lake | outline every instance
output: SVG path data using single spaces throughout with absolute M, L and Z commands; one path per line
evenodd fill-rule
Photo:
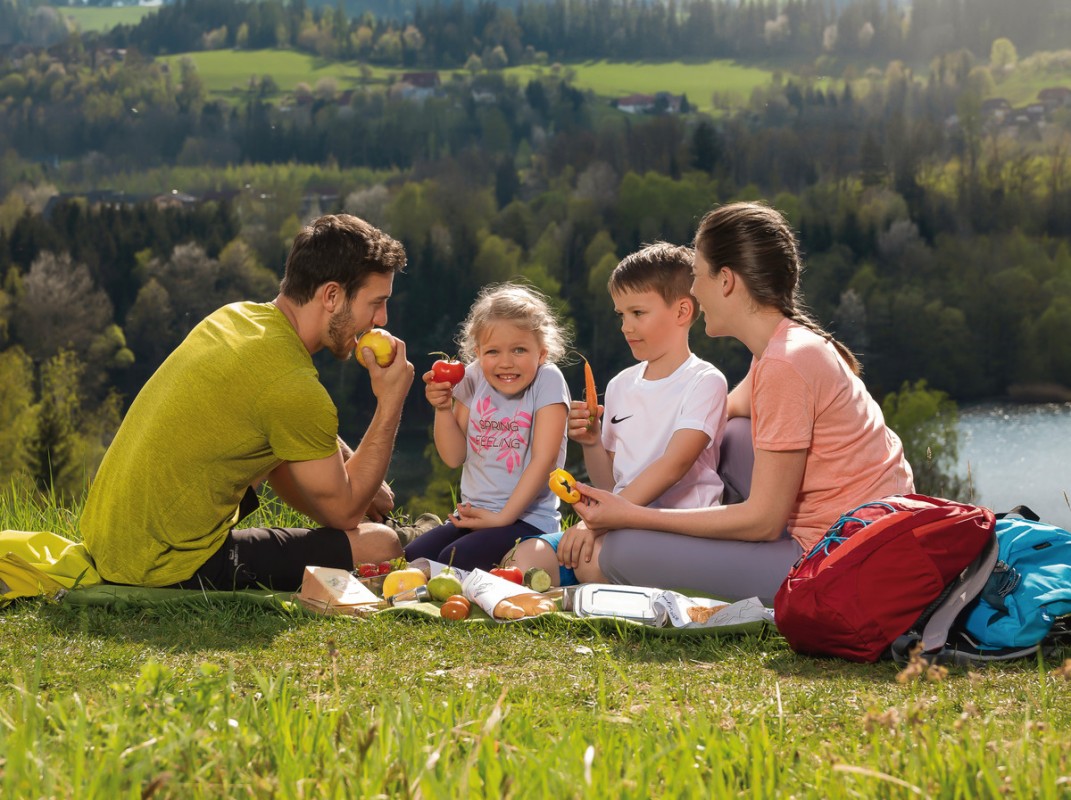
M 966 477 L 969 464 L 975 502 L 1002 512 L 1022 503 L 1029 506 L 1045 521 L 1071 530 L 1071 512 L 1064 495 L 1071 497 L 1071 403 L 1029 405 L 995 402 L 961 407 L 959 426 L 959 474 Z

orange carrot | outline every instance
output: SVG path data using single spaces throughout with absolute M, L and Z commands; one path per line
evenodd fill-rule
M 598 402 L 596 386 L 591 367 L 589 362 L 585 359 L 584 367 L 585 379 L 585 398 L 589 412 L 589 420 L 592 425 L 598 417 Z

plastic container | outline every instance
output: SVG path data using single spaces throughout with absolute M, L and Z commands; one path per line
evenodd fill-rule
M 600 616 L 621 618 L 648 624 L 655 624 L 656 616 L 653 606 L 653 598 L 660 590 L 652 588 L 621 585 L 597 584 L 582 584 L 578 586 L 564 588 L 562 600 L 562 609 L 571 611 L 580 617 Z

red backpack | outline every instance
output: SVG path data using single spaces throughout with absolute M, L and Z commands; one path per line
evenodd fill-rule
M 808 654 L 836 656 L 855 661 L 877 661 L 897 638 L 909 630 L 936 600 L 943 600 L 948 586 L 966 571 L 994 539 L 994 514 L 989 509 L 921 495 L 902 495 L 867 503 L 843 515 L 817 544 L 796 563 L 777 592 L 774 603 L 775 624 L 794 650 Z

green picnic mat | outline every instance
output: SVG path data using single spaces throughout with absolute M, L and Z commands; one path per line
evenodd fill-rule
M 94 586 L 72 589 L 62 599 L 63 604 L 87 606 L 108 607 L 119 609 L 148 607 L 172 604 L 193 605 L 208 603 L 243 603 L 291 613 L 304 610 L 293 598 L 293 593 L 266 590 L 212 591 L 138 587 L 121 585 L 99 584 Z
M 288 614 L 299 614 L 314 617 L 320 615 L 303 607 L 291 592 L 276 592 L 267 590 L 207 591 L 137 587 L 104 584 L 71 590 L 63 599 L 64 604 L 125 609 L 177 604 L 188 605 L 227 603 L 245 603 Z M 391 616 L 446 625 L 472 625 L 489 626 L 508 625 L 537 626 L 579 626 L 610 634 L 623 635 L 637 634 L 676 637 L 745 635 L 759 633 L 773 624 L 763 621 L 704 628 L 658 628 L 624 619 L 611 617 L 578 617 L 571 612 L 560 611 L 503 623 L 496 622 L 475 605 L 468 619 L 460 622 L 444 620 L 439 613 L 439 605 L 432 603 L 420 603 L 375 611 L 374 616 Z

